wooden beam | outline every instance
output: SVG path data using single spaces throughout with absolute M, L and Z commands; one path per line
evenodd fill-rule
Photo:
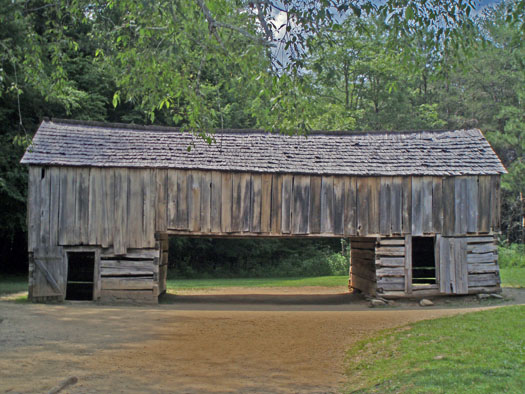
M 410 294 L 412 293 L 412 235 L 406 235 L 405 238 L 404 259 L 405 257 L 405 278 L 404 289 L 405 293 Z

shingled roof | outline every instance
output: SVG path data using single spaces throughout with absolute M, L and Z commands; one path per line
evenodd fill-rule
M 316 132 L 305 136 L 296 135 L 290 136 L 256 130 L 218 130 L 214 135 L 216 142 L 209 145 L 200 138 L 175 128 L 148 127 L 120 124 L 86 123 L 75 121 L 54 120 L 43 121 L 21 162 L 29 165 L 192 169 L 268 173 L 287 173 L 366 176 L 387 175 L 452 175 L 501 174 L 507 171 L 479 129 L 448 131 L 341 133 Z

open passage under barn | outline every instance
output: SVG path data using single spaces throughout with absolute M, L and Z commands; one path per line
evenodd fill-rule
M 171 128 L 58 120 L 43 121 L 21 162 L 29 165 L 28 221 L 30 270 L 29 277 L 29 294 L 32 301 L 75 299 L 156 301 L 166 289 L 168 235 L 186 235 L 211 237 L 345 237 L 351 240 L 351 263 L 350 286 L 363 292 L 388 296 L 462 294 L 500 291 L 496 238 L 500 230 L 500 178 L 505 169 L 480 130 L 397 132 L 321 132 L 290 136 L 256 130 L 217 130 L 211 145 L 190 133 Z

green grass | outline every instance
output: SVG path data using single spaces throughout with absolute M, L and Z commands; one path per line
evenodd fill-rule
M 176 290 L 177 289 L 197 289 L 219 287 L 289 287 L 312 286 L 324 286 L 331 287 L 348 285 L 348 276 L 325 276 L 321 277 L 312 277 L 268 278 L 245 278 L 223 279 L 168 279 L 167 284 L 168 289 Z
M 421 322 L 395 330 L 391 330 L 377 337 L 359 342 L 348 351 L 346 361 L 347 382 L 344 392 L 359 393 L 495 393 L 505 392 L 514 393 L 523 392 L 525 377 L 525 338 L 524 334 L 525 306 L 512 306 L 451 317 Z
M 25 291 L 27 291 L 28 287 L 28 282 L 27 275 L 22 276 L 19 275 L 15 276 L 0 276 L 0 295 L 15 293 Z
M 513 268 L 500 268 L 500 274 L 503 288 L 504 287 L 525 288 L 525 268 L 517 268 L 513 267 Z
M 513 245 L 503 247 L 501 245 L 498 249 L 498 262 L 501 268 L 525 268 L 525 245 L 519 244 L 511 244 Z

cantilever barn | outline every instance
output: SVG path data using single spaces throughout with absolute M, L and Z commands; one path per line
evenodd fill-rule
M 42 122 L 21 162 L 29 165 L 28 228 L 29 240 L 29 296 L 32 301 L 81 300 L 132 300 L 154 303 L 166 289 L 169 234 L 211 237 L 346 237 L 351 241 L 350 286 L 363 292 L 393 297 L 447 294 L 466 294 L 500 291 L 500 283 L 496 239 L 500 229 L 500 177 L 506 170 L 480 130 L 348 133 L 313 133 L 307 136 L 287 136 L 255 130 L 220 130 L 214 135 L 215 143 L 209 145 L 191 134 L 169 128 L 54 120 Z

